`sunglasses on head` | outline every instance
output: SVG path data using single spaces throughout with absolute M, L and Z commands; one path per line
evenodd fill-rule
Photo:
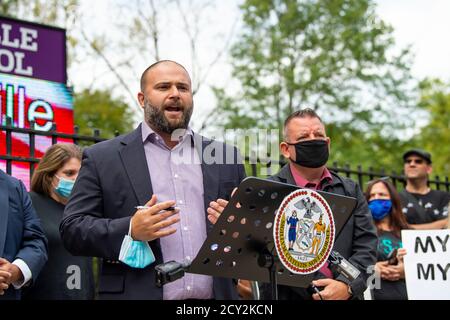
M 414 163 L 418 164 L 422 164 L 426 161 L 422 159 L 406 159 L 404 163 L 406 164 L 410 164 Z

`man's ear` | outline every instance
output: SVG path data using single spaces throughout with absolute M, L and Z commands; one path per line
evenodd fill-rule
M 281 142 L 280 145 L 280 150 L 283 156 L 287 159 L 291 158 L 290 157 L 289 149 L 289 145 L 285 142 Z
M 427 174 L 430 176 L 432 172 L 432 168 L 433 169 L 431 165 L 428 165 L 427 168 Z
M 144 108 L 145 102 L 145 97 L 143 93 L 141 92 L 140 91 L 137 95 L 137 97 L 139 104 L 142 107 L 140 108 Z

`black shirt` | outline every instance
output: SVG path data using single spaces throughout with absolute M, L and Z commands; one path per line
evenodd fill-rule
M 444 191 L 432 190 L 425 195 L 420 194 L 410 193 L 405 190 L 400 192 L 403 213 L 406 215 L 407 222 L 410 224 L 421 224 L 433 222 L 448 217 L 448 213 L 450 197 L 450 193 Z
M 406 284 L 404 278 L 397 281 L 391 281 L 380 279 L 380 289 L 374 288 L 372 292 L 374 300 L 407 300 Z M 393 232 L 385 231 L 380 231 L 378 235 L 379 238 L 377 250 L 377 261 L 384 261 L 388 260 L 389 254 L 392 250 L 402 248 L 402 242 L 400 238 L 396 236 Z
M 64 247 L 59 232 L 59 226 L 65 206 L 46 196 L 31 191 L 30 195 L 33 205 L 39 217 L 46 236 L 48 239 L 49 255 L 47 263 L 34 283 L 32 287 L 25 290 L 23 295 L 23 299 L 32 300 L 85 300 L 94 298 L 94 288 L 92 258 L 88 257 L 80 257 L 71 255 Z

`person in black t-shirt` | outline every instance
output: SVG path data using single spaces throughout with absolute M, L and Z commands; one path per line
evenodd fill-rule
M 372 290 L 374 300 L 406 300 L 407 296 L 403 259 L 403 257 L 406 253 L 405 249 L 402 249 L 401 230 L 409 228 L 401 209 L 401 204 L 399 196 L 393 185 L 388 181 L 381 179 L 377 179 L 369 183 L 366 194 L 367 201 L 378 232 L 377 261 L 375 266 L 375 270 L 380 276 L 381 280 L 380 282 L 381 286 Z
M 403 212 L 411 228 L 416 229 L 445 229 L 448 225 L 448 213 L 450 198 L 450 193 L 443 191 L 435 190 L 431 190 L 428 185 L 428 177 L 432 170 L 431 156 L 428 152 L 418 149 L 413 149 L 408 151 L 403 155 L 404 165 L 404 170 L 407 182 L 405 190 L 400 192 L 403 208 Z

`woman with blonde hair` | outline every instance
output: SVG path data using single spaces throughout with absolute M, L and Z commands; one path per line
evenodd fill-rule
M 64 247 L 59 232 L 59 225 L 66 205 L 81 166 L 82 150 L 75 144 L 55 144 L 48 149 L 38 164 L 31 181 L 31 190 L 30 195 L 35 209 L 41 220 L 42 225 L 49 242 L 49 260 L 32 287 L 24 295 L 24 299 L 65 300 L 94 299 L 94 285 L 92 269 L 92 258 L 72 256 Z

